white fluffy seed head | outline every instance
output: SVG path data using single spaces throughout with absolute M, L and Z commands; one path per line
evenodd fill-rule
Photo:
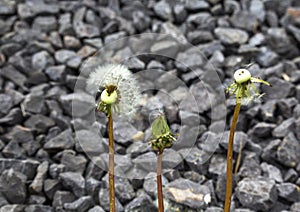
M 87 89 L 91 94 L 95 95 L 100 87 L 104 88 L 108 86 L 113 85 L 117 87 L 117 91 L 116 94 L 118 95 L 119 103 L 120 113 L 129 117 L 135 114 L 140 97 L 140 89 L 138 85 L 137 81 L 132 73 L 125 66 L 117 64 L 109 64 L 97 67 L 89 76 L 87 83 Z
M 239 69 L 235 71 L 234 76 L 235 81 L 240 84 L 245 82 L 251 79 L 251 73 L 246 69 Z

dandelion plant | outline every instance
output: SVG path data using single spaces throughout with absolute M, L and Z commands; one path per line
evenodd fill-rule
M 129 119 L 136 112 L 136 108 L 139 98 L 139 88 L 135 79 L 133 75 L 126 67 L 122 65 L 108 64 L 97 68 L 90 75 L 87 82 L 88 89 L 98 89 L 101 93 L 100 100 L 97 105 L 97 111 L 105 113 L 108 119 L 109 148 L 109 186 L 110 208 L 110 212 L 115 212 L 115 201 L 114 178 L 114 149 L 113 126 L 113 114 L 122 115 L 126 115 Z
M 232 168 L 233 146 L 234 134 L 239 114 L 240 110 L 241 104 L 248 104 L 251 100 L 259 98 L 264 94 L 260 94 L 254 83 L 262 83 L 266 85 L 271 86 L 269 83 L 261 79 L 252 77 L 250 72 L 246 69 L 237 69 L 234 74 L 234 82 L 226 90 L 225 92 L 236 96 L 236 103 L 235 107 L 232 121 L 230 129 L 228 144 L 227 160 L 226 179 L 226 195 L 225 199 L 224 212 L 229 212 L 230 210 L 232 191 Z
M 159 212 L 163 212 L 164 210 L 163 198 L 162 189 L 162 179 L 161 175 L 162 169 L 162 155 L 165 148 L 169 148 L 172 147 L 174 141 L 176 140 L 169 127 L 165 118 L 163 114 L 159 114 L 155 119 L 152 124 L 152 138 L 150 142 L 152 149 L 158 152 L 157 167 L 157 182 L 158 204 L 158 210 Z

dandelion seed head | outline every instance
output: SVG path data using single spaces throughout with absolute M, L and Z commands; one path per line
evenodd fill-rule
M 234 78 L 237 83 L 242 83 L 247 81 L 251 79 L 251 73 L 246 69 L 240 69 L 236 70 L 234 74 Z
M 109 64 L 97 67 L 89 76 L 87 83 L 87 90 L 92 94 L 96 94 L 99 88 L 106 88 L 110 86 L 116 86 L 116 93 L 118 100 L 117 105 L 120 111 L 119 111 L 121 115 L 125 115 L 130 118 L 134 114 L 135 114 L 140 97 L 140 89 L 138 85 L 137 81 L 132 73 L 125 66 L 117 64 Z M 108 102 L 111 101 L 107 98 Z

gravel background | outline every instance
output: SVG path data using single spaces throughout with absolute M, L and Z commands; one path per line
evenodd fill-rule
M 0 154 L 0 212 L 86 211 L 92 212 L 109 211 L 109 203 L 107 179 L 107 143 L 106 120 L 103 115 L 97 114 L 97 124 L 85 119 L 89 115 L 93 114 L 94 97 L 83 92 L 73 93 L 75 88 L 84 88 L 87 72 L 79 72 L 106 62 L 123 62 L 136 74 L 144 90 L 138 116 L 130 124 L 122 119 L 115 123 L 116 157 L 116 194 L 118 211 L 156 211 L 156 196 L 155 153 L 151 151 L 147 143 L 150 134 L 149 113 L 158 108 L 164 110 L 173 131 L 180 132 L 178 143 L 165 153 L 163 182 L 166 211 L 222 211 L 225 194 L 225 172 L 228 130 L 233 111 L 233 101 L 227 101 L 227 112 L 224 99 L 219 99 L 217 94 L 222 94 L 225 87 L 230 84 L 234 70 L 252 62 L 250 69 L 254 76 L 259 76 L 273 84 L 272 88 L 261 87 L 266 94 L 261 101 L 243 107 L 239 118 L 234 149 L 234 160 L 239 165 L 234 183 L 232 211 L 300 211 L 300 57 L 300 1 L 296 0 L 186 0 L 135 0 L 86 0 L 82 1 L 46 0 L 0 0 Z M 171 39 L 160 38 L 141 40 L 133 36 L 122 42 L 116 42 L 112 51 L 105 50 L 95 55 L 99 49 L 121 38 L 143 32 L 164 33 L 180 39 L 180 45 Z M 121 59 L 136 52 L 143 52 L 145 44 L 149 44 L 150 53 L 168 55 L 169 57 L 157 56 L 149 54 L 135 56 L 125 61 Z M 199 104 L 198 110 L 194 110 L 192 100 L 183 98 L 190 92 Z M 220 86 L 208 73 L 213 68 L 224 86 Z M 202 56 L 190 47 L 189 42 L 201 50 Z M 202 198 L 208 194 L 212 200 L 207 204 Z M 213 131 L 225 127 L 225 133 Z M 192 140 L 196 134 L 192 147 L 186 143 Z M 214 100 L 212 110 L 208 97 Z M 155 88 L 159 91 L 147 91 L 147 88 Z M 78 107 L 72 113 L 72 104 Z M 145 70 L 146 74 L 141 77 L 139 73 Z M 99 143 L 99 131 L 103 135 Z M 237 156 L 241 150 L 241 159 Z M 206 84 L 206 91 L 202 83 Z

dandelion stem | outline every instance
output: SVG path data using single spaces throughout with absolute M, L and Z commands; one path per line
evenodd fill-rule
M 158 212 L 164 212 L 163 196 L 162 191 L 162 179 L 161 175 L 162 169 L 162 155 L 163 151 L 159 150 L 158 152 L 157 167 L 157 184 L 158 200 Z
M 110 205 L 110 212 L 114 212 L 116 211 L 115 206 L 115 197 L 114 178 L 114 147 L 113 128 L 113 123 L 112 112 L 110 112 L 110 114 L 108 116 L 108 122 L 109 140 L 109 187 Z
M 232 193 L 232 171 L 233 147 L 234 135 L 237 122 L 240 110 L 241 104 L 242 103 L 237 102 L 235 108 L 231 125 L 229 138 L 228 143 L 227 161 L 226 178 L 226 195 L 225 199 L 224 212 L 230 212 L 231 199 Z

